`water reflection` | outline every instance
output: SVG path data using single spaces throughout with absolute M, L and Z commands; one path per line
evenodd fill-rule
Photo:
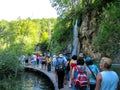
M 22 77 L 21 81 L 22 79 L 22 90 L 53 90 L 53 85 L 52 84 L 47 77 L 44 76 L 44 75 L 31 72 L 26 72 L 24 73 L 26 74 L 22 75 L 21 79 Z
M 6 79 L 8 80 L 4 80 L 4 82 L 0 82 L 0 90 L 54 90 L 53 85 L 49 79 L 45 76 L 42 74 L 34 72 L 27 71 L 25 72 L 20 76 L 14 79 L 10 80 Z

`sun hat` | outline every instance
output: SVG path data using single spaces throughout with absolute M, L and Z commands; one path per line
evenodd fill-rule
M 57 55 L 53 55 L 54 59 L 56 56 Z
M 61 54 L 59 54 L 59 57 L 63 57 L 63 55 Z
M 83 53 L 81 53 L 80 52 L 79 57 L 84 57 Z
M 93 60 L 91 57 L 86 57 L 85 60 L 87 62 L 89 62 Z

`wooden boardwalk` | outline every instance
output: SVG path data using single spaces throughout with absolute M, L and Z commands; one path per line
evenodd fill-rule
M 54 68 L 53 66 L 50 72 L 46 71 L 48 70 L 43 70 L 39 67 L 25 66 L 25 68 L 27 68 L 39 71 L 43 73 L 49 77 L 49 78 L 52 82 L 54 84 L 55 90 L 59 90 L 58 87 L 58 83 L 56 79 L 55 80 L 55 75 Z M 68 84 L 64 85 L 64 88 L 60 89 L 61 90 L 70 90 L 72 89 L 68 87 Z

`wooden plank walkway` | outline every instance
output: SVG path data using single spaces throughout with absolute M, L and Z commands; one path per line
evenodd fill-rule
M 43 73 L 49 77 L 49 80 L 50 78 L 53 84 L 54 84 L 55 90 L 59 90 L 58 87 L 58 83 L 56 79 L 55 78 L 55 73 L 53 65 L 50 72 L 46 71 L 48 70 L 43 70 L 39 67 L 25 66 L 25 68 L 28 68 L 39 71 Z M 61 90 L 70 90 L 72 89 L 68 87 L 68 84 L 64 85 L 64 88 L 60 89 Z

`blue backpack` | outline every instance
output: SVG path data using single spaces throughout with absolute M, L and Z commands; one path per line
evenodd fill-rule
M 57 61 L 56 68 L 57 71 L 63 71 L 65 69 L 64 60 L 63 58 L 59 58 L 63 60 L 62 61 L 61 63 L 58 59 Z

